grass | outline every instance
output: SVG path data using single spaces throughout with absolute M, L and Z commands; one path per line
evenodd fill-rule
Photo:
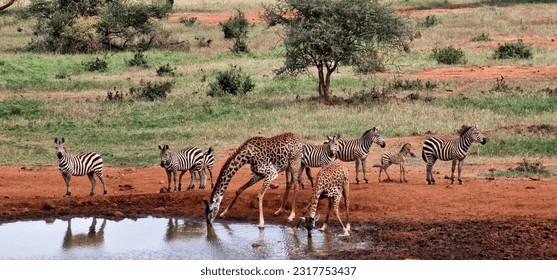
M 557 96 L 538 92 L 543 87 L 556 87 L 553 80 L 516 79 L 508 83 L 526 90 L 522 93 L 484 93 L 493 88 L 493 81 L 468 81 L 460 79 L 433 82 L 438 86 L 431 89 L 397 87 L 390 102 L 323 105 L 316 98 L 316 76 L 313 68 L 308 76 L 277 78 L 272 71 L 282 65 L 284 49 L 280 45 L 280 29 L 267 29 L 262 22 L 250 25 L 248 43 L 253 53 L 235 56 L 228 51 L 232 43 L 225 41 L 219 27 L 201 22 L 187 28 L 177 20 L 162 20 L 157 23 L 179 41 L 190 41 L 190 51 L 171 51 L 149 50 L 145 54 L 151 68 L 128 67 L 125 62 L 133 57 L 132 52 L 112 53 L 105 57 L 108 64 L 108 72 L 87 72 L 82 63 L 104 54 L 86 55 L 32 54 L 19 51 L 32 37 L 32 22 L 19 22 L 11 12 L 0 16 L 0 38 L 6 38 L 7 44 L 0 46 L 0 154 L 0 165 L 56 163 L 53 138 L 65 136 L 69 152 L 98 151 L 108 166 L 149 166 L 158 164 L 158 146 L 164 143 L 174 147 L 198 146 L 205 149 L 211 146 L 218 150 L 235 148 L 249 137 L 274 135 L 288 131 L 296 132 L 306 141 L 321 143 L 326 135 L 340 134 L 344 138 L 358 138 L 367 129 L 378 125 L 384 138 L 399 137 L 430 131 L 437 134 L 451 134 L 463 124 L 477 123 L 490 134 L 490 142 L 484 146 L 474 145 L 473 150 L 481 157 L 556 156 L 555 134 L 542 137 L 518 137 L 496 130 L 500 125 L 554 123 L 557 109 Z M 358 75 L 348 66 L 340 67 L 332 76 L 332 94 L 340 100 L 352 98 L 356 93 L 386 86 L 396 79 L 395 74 L 447 67 L 437 63 L 431 54 L 432 48 L 453 45 L 463 49 L 468 60 L 467 66 L 500 65 L 527 66 L 548 66 L 557 60 L 555 47 L 542 45 L 533 47 L 534 58 L 527 61 L 490 59 L 500 38 L 550 38 L 557 30 L 551 23 L 533 22 L 537 18 L 550 18 L 557 10 L 557 5 L 519 3 L 516 11 L 474 0 L 450 1 L 394 0 L 394 7 L 441 7 L 454 4 L 479 8 L 472 13 L 446 13 L 436 14 L 441 24 L 427 28 L 416 28 L 423 36 L 412 41 L 410 53 L 398 54 L 389 61 L 386 69 L 394 74 L 385 76 Z M 245 96 L 214 98 L 206 96 L 208 86 L 217 73 L 232 64 L 240 66 L 256 83 L 255 89 Z M 142 80 L 163 80 L 173 79 L 174 87 L 167 99 L 154 102 L 104 102 L 107 91 L 115 89 L 126 92 Z M 261 12 L 260 1 L 194 1 L 176 1 L 174 11 L 178 14 L 199 13 L 234 14 L 238 8 L 249 14 Z M 177 69 L 173 78 L 155 76 L 156 67 L 167 64 Z M 201 35 L 214 40 L 209 48 L 195 47 L 194 38 Z M 471 42 L 470 38 L 482 32 L 489 33 L 492 42 Z M 412 101 L 404 98 L 413 92 L 422 97 Z M 55 79 L 58 73 L 66 73 L 69 78 Z M 73 98 L 46 99 L 47 95 Z M 425 17 L 410 17 L 416 24 Z M 435 97 L 432 102 L 423 102 L 426 96 Z M 17 25 L 24 27 L 22 32 L 16 32 Z M 8 98 L 21 95 L 27 98 Z
M 556 175 L 545 166 L 539 161 L 531 161 L 525 158 L 520 162 L 519 162 L 517 167 L 511 168 L 506 169 L 508 170 L 502 170 L 490 169 L 486 175 L 490 177 L 512 177 L 510 178 L 525 177 L 535 176 L 544 177 L 551 177 Z

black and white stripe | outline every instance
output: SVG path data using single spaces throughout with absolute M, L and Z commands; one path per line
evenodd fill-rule
M 209 173 L 211 182 L 211 190 L 214 186 L 213 179 L 213 177 L 214 159 L 213 150 L 211 146 L 204 155 L 203 164 L 203 168 L 204 170 L 207 169 Z
M 458 138 L 446 139 L 435 137 L 431 137 L 425 141 L 422 147 L 422 158 L 427 163 L 426 170 L 426 179 L 429 184 L 435 184 L 432 172 L 432 168 L 436 161 L 437 160 L 448 161 L 452 160 L 452 164 L 451 183 L 454 183 L 454 174 L 456 165 L 458 162 L 458 180 L 460 184 L 462 184 L 461 173 L 464 160 L 466 158 L 469 148 L 473 142 L 480 142 L 483 146 L 487 141 L 476 124 L 465 129 Z
M 380 167 L 378 181 L 381 182 L 381 174 L 383 170 L 387 176 L 387 181 L 392 181 L 387 171 L 388 167 L 389 167 L 393 164 L 398 164 L 399 166 L 400 178 L 400 182 L 408 182 L 405 178 L 405 168 L 406 156 L 411 155 L 409 156 L 415 157 L 415 155 L 412 151 L 412 147 L 410 143 L 405 143 L 401 149 L 398 153 L 388 151 L 383 154 L 381 158 L 380 164 L 374 165 L 374 167 Z
M 65 197 L 71 197 L 71 189 L 70 184 L 71 176 L 82 176 L 86 174 L 90 180 L 92 185 L 90 193 L 91 197 L 93 195 L 96 184 L 94 177 L 94 173 L 98 176 L 102 183 L 105 195 L 108 193 L 103 174 L 103 161 L 100 155 L 94 152 L 83 153 L 76 156 L 68 153 L 64 145 L 65 139 L 61 139 L 55 138 L 56 152 L 59 162 L 59 169 L 65 181 L 67 189 Z
M 363 178 L 367 184 L 368 180 L 366 177 L 366 165 L 367 157 L 371 147 L 372 143 L 376 143 L 383 149 L 386 145 L 383 139 L 379 134 L 379 129 L 375 127 L 371 129 L 366 131 L 359 139 L 349 140 L 339 140 L 339 149 L 338 158 L 344 162 L 348 162 L 355 161 L 356 171 L 356 182 L 358 185 L 360 181 L 358 177 L 358 173 L 360 164 L 361 161 L 362 165 Z
M 300 170 L 298 178 L 299 184 L 303 189 L 304 187 L 301 177 L 304 168 L 313 190 L 314 186 L 313 178 L 311 174 L 311 167 L 320 167 L 322 168 L 329 165 L 331 163 L 336 159 L 339 149 L 339 136 L 327 136 L 327 140 L 321 145 L 314 145 L 306 143 L 303 143 L 303 148 L 302 167 Z
M 168 145 L 159 145 L 161 161 L 160 165 L 165 169 L 168 180 L 168 184 L 167 191 L 170 191 L 170 187 L 172 176 L 173 174 L 174 187 L 174 191 L 181 191 L 181 183 L 184 172 L 189 171 L 191 175 L 191 180 L 187 189 L 191 191 L 194 187 L 194 182 L 196 179 L 195 171 L 199 172 L 201 178 L 200 189 L 204 189 L 206 177 L 203 167 L 204 158 L 204 154 L 202 150 L 196 147 L 191 147 L 178 151 L 171 150 Z M 178 187 L 176 184 L 176 179 L 177 171 L 181 171 L 179 178 Z

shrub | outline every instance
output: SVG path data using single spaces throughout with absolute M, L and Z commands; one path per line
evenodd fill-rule
M 65 72 L 66 71 L 62 71 L 55 74 L 55 79 L 70 79 L 70 77 L 69 73 Z
M 145 56 L 144 55 L 142 50 L 139 50 L 134 53 L 134 58 L 128 61 L 127 60 L 127 65 L 131 67 L 139 67 L 148 68 L 149 66 Z
M 465 64 L 467 61 L 464 52 L 459 48 L 458 50 L 451 46 L 446 47 L 448 48 L 442 49 L 440 50 L 436 48 L 433 50 L 433 54 L 436 59 L 438 63 L 449 64 Z
M 197 36 L 193 38 L 196 40 L 196 45 L 199 47 L 210 47 L 211 44 L 213 40 L 211 39 L 207 39 L 203 36 L 197 37 Z
M 114 92 L 110 91 L 107 92 L 107 96 L 106 100 L 109 101 L 113 101 L 120 102 L 124 101 L 124 97 L 128 95 L 129 94 L 124 94 L 124 93 L 115 89 Z
M 92 59 L 94 60 L 86 61 L 82 62 L 82 63 L 87 71 L 93 72 L 95 71 L 104 72 L 108 70 L 108 66 L 106 60 L 98 58 Z
M 508 59 L 512 58 L 527 59 L 531 59 L 533 56 L 529 46 L 525 45 L 520 39 L 517 43 L 507 43 L 498 46 L 493 57 L 496 59 Z
M 431 27 L 436 25 L 440 22 L 438 18 L 434 15 L 427 15 L 422 25 L 426 27 Z
M 396 90 L 400 89 L 401 90 L 413 90 L 432 89 L 437 87 L 437 85 L 436 84 L 428 80 L 425 84 L 419 79 L 414 80 L 414 81 L 409 80 L 405 80 L 397 79 L 390 83 L 389 82 L 389 87 Z
M 228 20 L 223 23 L 218 23 L 221 27 L 224 34 L 224 38 L 230 40 L 234 40 L 234 46 L 232 47 L 231 51 L 235 53 L 239 53 L 243 52 L 245 53 L 249 52 L 249 50 L 246 41 L 248 32 L 247 28 L 249 24 L 242 11 L 238 10 L 237 15 L 228 19 Z
M 168 93 L 170 93 L 173 86 L 173 82 L 169 81 L 158 82 L 154 82 L 148 81 L 149 82 L 140 81 L 139 87 L 133 87 L 129 89 L 129 94 L 134 100 L 147 101 L 153 101 L 161 99 L 166 99 Z
M 168 63 L 165 65 L 163 65 L 159 67 L 156 71 L 157 76 L 175 76 L 176 72 L 175 74 L 176 67 L 172 68 Z
M 484 41 L 491 41 L 490 36 L 489 38 L 489 33 L 483 33 L 479 35 L 472 38 L 471 41 L 475 42 Z
M 353 64 L 357 72 L 362 73 L 368 73 L 383 72 L 385 71 L 384 58 L 379 51 L 373 49 L 369 49 L 361 52 L 356 57 Z
M 250 76 L 244 73 L 241 68 L 235 65 L 231 65 L 229 69 L 218 73 L 215 81 L 209 84 L 209 90 L 208 95 L 213 97 L 227 95 L 235 95 L 244 94 L 252 90 L 256 86 L 252 81 Z
M 192 26 L 196 23 L 197 19 L 197 17 L 180 17 L 178 21 L 186 26 Z
M 374 103 L 387 103 L 395 97 L 393 92 L 388 88 L 377 89 L 373 87 L 369 90 L 362 90 L 357 93 L 346 100 L 348 104 Z

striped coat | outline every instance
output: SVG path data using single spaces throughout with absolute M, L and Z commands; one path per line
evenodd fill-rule
M 299 173 L 298 180 L 301 187 L 304 188 L 301 176 L 304 169 L 313 189 L 314 185 L 313 178 L 311 174 L 311 167 L 320 167 L 322 168 L 329 165 L 336 159 L 339 149 L 339 136 L 327 136 L 327 140 L 324 144 L 320 145 L 314 145 L 306 143 L 303 143 L 303 148 L 302 167 Z
M 171 180 L 174 180 L 174 191 L 181 191 L 181 183 L 184 172 L 189 171 L 191 175 L 191 180 L 187 190 L 192 190 L 194 187 L 194 182 L 196 179 L 195 170 L 199 173 L 201 177 L 200 189 L 204 189 L 205 187 L 206 176 L 203 167 L 204 154 L 201 149 L 195 147 L 191 147 L 178 151 L 171 150 L 168 145 L 159 145 L 161 162 L 160 166 L 164 168 L 167 174 L 168 182 L 167 191 L 170 191 Z M 181 171 L 178 181 L 178 186 L 176 182 L 177 171 Z
M 371 129 L 366 131 L 359 139 L 349 140 L 339 140 L 339 149 L 338 158 L 342 161 L 348 162 L 355 161 L 356 171 L 356 182 L 358 185 L 360 181 L 358 175 L 360 163 L 362 164 L 362 169 L 363 177 L 366 183 L 368 183 L 368 179 L 366 177 L 366 165 L 367 157 L 371 147 L 372 143 L 378 144 L 383 149 L 386 145 L 383 139 L 379 134 L 379 129 L 375 127 Z
M 94 195 L 94 191 L 96 184 L 94 177 L 94 173 L 102 181 L 105 196 L 107 193 L 107 189 L 103 173 L 103 161 L 100 155 L 94 152 L 83 153 L 76 156 L 68 153 L 64 145 L 65 139 L 61 139 L 55 138 L 56 149 L 56 153 L 59 163 L 59 169 L 64 179 L 67 188 L 66 197 L 71 197 L 71 188 L 70 186 L 71 176 L 80 176 L 87 175 L 91 182 L 92 188 L 91 186 L 90 196 Z

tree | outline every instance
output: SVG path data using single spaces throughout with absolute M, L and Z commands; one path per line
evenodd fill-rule
M 318 89 L 319 94 L 326 102 L 330 102 L 330 77 L 341 64 L 351 65 L 357 60 L 360 53 L 383 46 L 390 48 L 403 49 L 407 44 L 411 31 L 406 22 L 400 17 L 388 6 L 380 5 L 378 1 L 368 0 L 279 0 L 277 4 L 264 6 L 265 11 L 264 18 L 269 26 L 280 25 L 284 26 L 285 32 L 284 44 L 286 48 L 285 64 L 277 73 L 285 73 L 297 74 L 307 71 L 308 67 L 313 66 L 317 68 L 319 80 Z

